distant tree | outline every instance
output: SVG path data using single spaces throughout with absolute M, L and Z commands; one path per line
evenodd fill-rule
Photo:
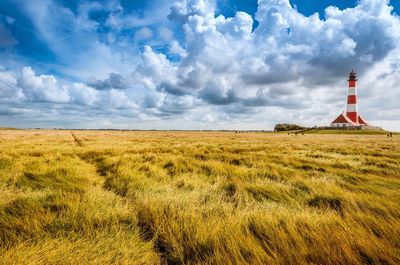
M 286 131 L 301 130 L 306 128 L 295 124 L 276 124 L 274 128 L 274 131 Z

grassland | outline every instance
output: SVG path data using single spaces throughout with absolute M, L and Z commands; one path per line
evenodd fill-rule
M 400 264 L 400 136 L 387 137 L 383 135 L 293 135 L 266 133 L 253 133 L 237 134 L 226 132 L 154 132 L 2 130 L 0 134 L 0 264 L 283 264 Z

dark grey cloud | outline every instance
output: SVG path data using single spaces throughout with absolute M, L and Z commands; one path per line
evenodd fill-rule
M 222 90 L 216 87 L 208 87 L 201 92 L 200 95 L 201 98 L 208 103 L 215 105 L 226 105 L 234 103 L 239 101 L 240 100 L 232 89 L 230 89 L 225 92 Z
M 160 84 L 157 89 L 160 91 L 164 91 L 170 94 L 177 96 L 182 96 L 187 94 L 188 93 L 188 89 L 179 85 L 173 84 L 169 82 L 164 82 Z
M 18 114 L 19 112 L 14 109 L 10 108 L 6 108 L 2 107 L 1 109 L 0 107 L 0 115 L 6 116 Z
M 129 86 L 129 82 L 121 75 L 116 73 L 110 73 L 108 78 L 104 80 L 93 79 L 88 82 L 87 81 L 87 85 L 99 90 L 116 89 L 125 89 Z

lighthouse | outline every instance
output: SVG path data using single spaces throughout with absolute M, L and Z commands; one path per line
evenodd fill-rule
M 365 128 L 370 126 L 359 114 L 358 109 L 357 86 L 357 74 L 352 70 L 349 74 L 347 81 L 348 81 L 348 85 L 347 106 L 346 111 L 341 114 L 331 123 L 331 127 L 354 128 Z
M 349 75 L 348 82 L 348 91 L 347 106 L 347 110 L 346 114 L 349 119 L 355 124 L 358 124 L 358 114 L 357 93 L 357 76 L 353 69 Z

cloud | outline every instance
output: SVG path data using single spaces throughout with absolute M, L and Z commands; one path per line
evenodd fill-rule
M 16 103 L 21 102 L 22 99 L 23 101 L 24 95 L 22 91 L 17 85 L 17 79 L 15 74 L 11 71 L 10 71 L 0 68 L 0 102 L 5 103 Z
M 81 83 L 75 83 L 70 86 L 68 90 L 70 97 L 71 102 L 82 105 L 86 105 L 90 106 L 94 104 L 98 99 L 99 95 L 99 92 Z
M 158 30 L 158 36 L 159 36 L 161 40 L 167 41 L 171 41 L 174 35 L 173 31 L 167 27 L 160 27 Z
M 132 69 L 135 60 L 132 56 L 128 56 L 129 53 L 133 54 L 133 49 L 126 44 L 127 40 L 131 38 L 131 35 L 123 35 L 118 32 L 123 29 L 116 25 L 114 26 L 107 24 L 107 18 L 118 16 L 122 12 L 118 1 L 111 1 L 101 4 L 97 2 L 88 2 L 78 1 L 76 10 L 72 10 L 53 0 L 40 0 L 33 2 L 27 2 L 18 7 L 27 17 L 32 22 L 32 26 L 36 36 L 54 55 L 58 62 L 53 66 L 59 72 L 66 76 L 81 80 L 86 80 L 90 77 L 94 77 L 100 79 L 105 79 L 110 73 L 115 72 L 127 74 Z M 96 20 L 94 14 L 104 14 L 104 18 Z
M 301 91 L 297 91 L 297 94 L 293 93 L 291 87 L 296 87 L 295 84 L 287 84 L 286 86 L 290 88 L 276 87 L 272 87 L 269 89 L 261 90 L 257 91 L 256 95 L 252 97 L 247 98 L 243 100 L 243 105 L 249 107 L 275 106 L 282 107 L 288 109 L 297 109 L 306 108 L 306 103 L 309 103 L 309 100 L 305 97 Z
M 13 73 L 5 71 L 0 72 L 0 86 L 2 89 L 3 97 L 12 97 L 18 94 L 22 101 L 33 104 L 42 103 L 69 105 L 72 109 L 76 105 L 80 105 L 95 109 L 98 108 L 103 108 L 108 111 L 112 108 L 122 109 L 125 108 L 137 108 L 136 104 L 133 99 L 128 96 L 125 92 L 126 87 L 121 80 L 126 80 L 117 74 L 111 74 L 107 80 L 101 81 L 97 80 L 94 85 L 89 85 L 77 82 L 71 83 L 63 81 L 61 83 L 54 75 L 37 75 L 31 67 L 23 67 L 18 78 Z
M 187 56 L 186 50 L 180 45 L 178 41 L 174 40 L 170 43 L 169 48 L 169 50 L 168 51 L 170 55 L 176 55 L 181 57 L 182 58 Z
M 203 90 L 202 91 L 200 95 L 203 100 L 211 104 L 218 105 L 227 105 L 238 101 L 240 99 L 236 96 L 235 92 L 231 89 L 227 89 L 226 91 L 219 89 L 214 86 L 209 86 L 211 87 L 208 87 Z
M 158 109 L 163 113 L 167 115 L 176 114 L 181 114 L 192 108 L 194 105 L 194 99 L 190 96 L 179 97 L 175 97 L 167 95 L 163 100 L 159 108 Z
M 142 28 L 135 33 L 135 38 L 139 40 L 147 40 L 152 38 L 153 36 L 153 31 L 147 27 L 144 27 Z
M 215 3 L 203 1 L 181 1 L 172 6 L 169 19 L 181 24 L 184 30 L 185 38 L 182 44 L 174 43 L 175 47 L 171 52 L 182 56 L 182 60 L 177 63 L 169 61 L 162 54 L 152 53 L 156 57 L 165 59 L 153 64 L 153 70 L 146 71 L 153 77 L 153 84 L 159 84 L 163 91 L 175 96 L 193 95 L 210 104 L 218 105 L 233 104 L 239 102 L 248 107 L 277 106 L 292 109 L 301 109 L 313 106 L 311 100 L 314 90 L 322 91 L 330 88 L 336 92 L 326 94 L 335 98 L 341 86 L 345 86 L 346 73 L 355 67 L 362 78 L 372 66 L 383 61 L 398 48 L 400 37 L 395 29 L 400 26 L 398 17 L 391 14 L 392 8 L 384 1 L 362 0 L 357 7 L 343 10 L 332 7 L 326 8 L 326 19 L 322 20 L 316 15 L 306 17 L 293 8 L 288 1 L 259 0 L 256 16 L 259 25 L 253 32 L 253 19 L 247 14 L 239 11 L 233 18 L 214 17 Z M 163 74 L 157 74 L 162 69 L 169 69 Z
M 114 73 L 110 73 L 108 78 L 104 80 L 98 80 L 94 78 L 87 83 L 90 86 L 94 88 L 99 90 L 114 89 L 126 89 L 129 85 L 127 81 L 122 75 Z
M 55 77 L 51 75 L 43 75 L 37 76 L 31 67 L 23 67 L 21 75 L 17 82 L 18 87 L 22 88 L 23 92 L 29 101 L 38 102 L 66 103 L 70 101 L 70 97 L 68 91 L 63 87 L 59 86 Z

